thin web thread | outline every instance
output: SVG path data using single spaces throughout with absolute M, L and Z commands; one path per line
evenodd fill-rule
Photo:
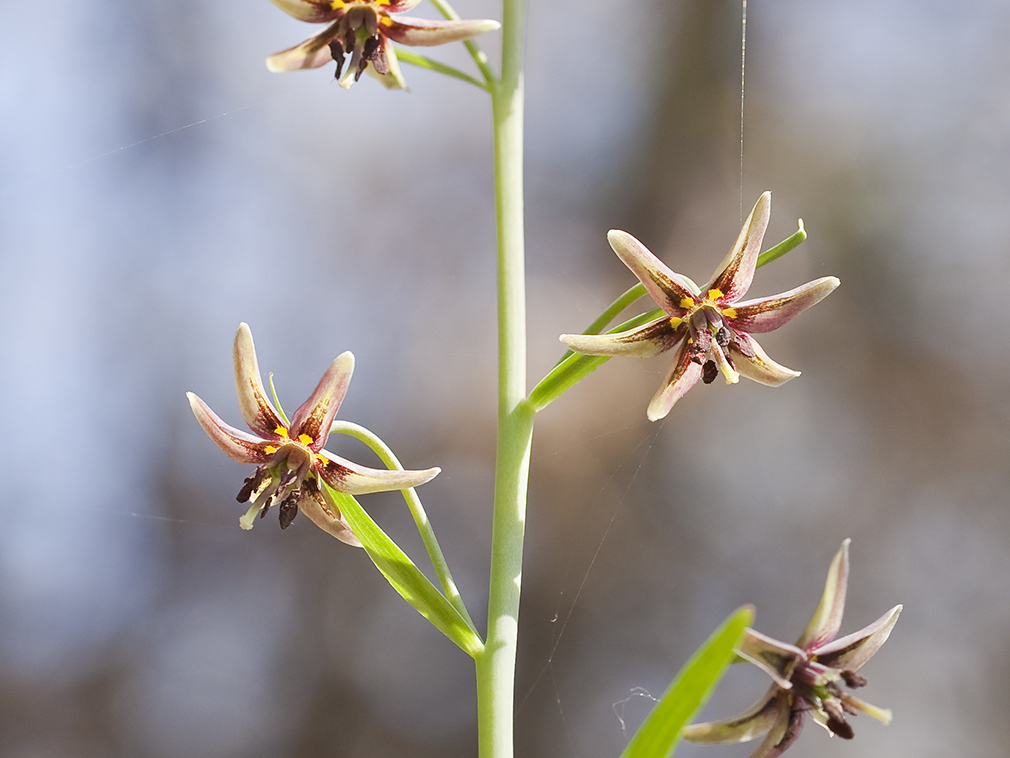
M 740 163 L 739 167 L 740 175 L 740 219 L 742 223 L 744 211 L 744 116 L 746 53 L 747 11 L 747 0 L 742 0 L 741 55 L 740 120 Z

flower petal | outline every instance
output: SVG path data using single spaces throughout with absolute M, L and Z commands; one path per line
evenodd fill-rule
M 748 627 L 736 651 L 741 657 L 765 671 L 781 689 L 792 689 L 792 684 L 789 679 L 797 664 L 806 661 L 807 657 L 803 650 L 795 646 L 775 640 Z
M 749 758 L 776 758 L 795 742 L 802 731 L 804 712 L 800 710 L 791 710 L 785 718 L 775 724 L 761 745 Z
M 840 283 L 836 277 L 823 277 L 781 294 L 770 297 L 734 304 L 735 316 L 725 318 L 732 328 L 750 333 L 765 333 L 779 328 L 800 313 L 819 302 L 834 290 Z
M 752 282 L 764 235 L 769 221 L 771 205 L 771 193 L 767 191 L 761 195 L 744 224 L 735 244 L 726 258 L 716 271 L 707 290 L 716 289 L 722 293 L 721 303 L 733 303 L 745 294 Z
M 689 725 L 683 728 L 681 736 L 688 741 L 707 744 L 731 744 L 749 741 L 767 733 L 780 722 L 784 723 L 789 713 L 788 696 L 774 684 L 758 703 L 746 712 L 730 719 Z
M 241 414 L 252 431 L 261 438 L 270 439 L 277 439 L 279 435 L 276 430 L 284 425 L 280 417 L 268 398 L 262 383 L 251 332 L 247 324 L 243 322 L 239 327 L 234 341 L 233 354 L 234 371 L 240 409 Z
M 291 16 L 302 21 L 313 23 L 324 23 L 343 15 L 344 10 L 334 10 L 329 0 L 271 0 L 273 4 Z
M 619 230 L 611 230 L 608 234 L 608 240 L 613 250 L 644 286 L 652 299 L 671 316 L 682 317 L 687 313 L 687 309 L 680 304 L 684 300 L 690 300 L 692 304 L 698 301 L 697 293 L 690 287 L 685 279 L 671 270 L 638 240 L 626 232 Z
M 269 71 L 277 73 L 320 67 L 333 60 L 329 45 L 333 40 L 339 21 L 330 26 L 321 33 L 298 45 L 270 56 L 266 60 L 266 66 Z
M 344 543 L 357 547 L 362 547 L 361 543 L 339 511 L 321 492 L 306 492 L 299 501 L 298 508 L 315 525 Z
M 811 651 L 819 662 L 836 669 L 855 672 L 864 665 L 879 649 L 888 638 L 902 609 L 902 605 L 897 605 L 873 623 L 855 633 L 840 638 Z
M 849 565 L 848 552 L 851 539 L 845 538 L 830 565 L 822 597 L 812 618 L 796 643 L 797 647 L 807 651 L 814 650 L 835 637 L 840 627 L 844 610 Z
M 229 457 L 238 462 L 260 464 L 267 462 L 274 455 L 265 451 L 266 441 L 232 427 L 221 420 L 209 407 L 206 403 L 192 392 L 188 392 L 187 397 L 196 418 L 210 438 Z
M 682 322 L 674 328 L 670 317 L 665 316 L 628 331 L 610 334 L 594 335 L 561 335 L 560 340 L 575 352 L 587 355 L 602 355 L 646 358 L 655 356 L 673 347 L 681 341 L 687 332 L 687 322 Z
M 684 343 L 678 351 L 660 389 L 652 399 L 647 410 L 647 416 L 651 422 L 666 417 L 676 402 L 701 379 L 703 372 L 702 364 L 693 360 L 692 351 L 688 350 L 688 345 Z
M 354 358 L 352 353 L 348 351 L 338 356 L 331 364 L 310 396 L 295 412 L 291 419 L 290 436 L 296 439 L 306 434 L 311 440 L 306 444 L 317 453 L 324 446 L 335 415 L 346 393 L 354 369 Z
M 396 470 L 374 469 L 358 465 L 322 449 L 319 454 L 326 461 L 319 472 L 323 479 L 332 487 L 338 491 L 353 495 L 398 490 L 419 486 L 433 479 L 442 470 L 437 467 L 425 470 Z
M 467 40 L 493 30 L 500 28 L 499 22 L 492 20 L 432 20 L 420 18 L 408 18 L 390 16 L 391 24 L 383 27 L 382 34 L 399 43 L 410 46 L 434 46 L 459 41 Z
M 770 358 L 756 341 L 744 332 L 735 333 L 734 339 L 729 345 L 729 353 L 736 369 L 740 375 L 767 386 L 777 387 L 800 375 L 800 372 L 794 371 L 775 362 Z

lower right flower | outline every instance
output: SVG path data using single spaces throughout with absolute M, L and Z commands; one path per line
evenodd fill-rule
M 845 690 L 864 686 L 867 681 L 856 673 L 886 641 L 902 609 L 898 604 L 876 621 L 855 633 L 836 639 L 843 615 L 848 575 L 848 549 L 850 540 L 846 539 L 832 561 L 821 600 L 811 620 L 795 645 L 777 641 L 748 628 L 737 652 L 740 657 L 756 665 L 769 674 L 774 683 L 762 699 L 748 711 L 732 719 L 689 725 L 682 732 L 683 738 L 696 743 L 721 744 L 745 742 L 765 735 L 764 741 L 749 758 L 774 758 L 786 750 L 798 737 L 806 714 L 832 734 L 849 740 L 854 732 L 845 717 L 863 711 L 887 725 L 891 720 L 891 712 L 865 702 Z

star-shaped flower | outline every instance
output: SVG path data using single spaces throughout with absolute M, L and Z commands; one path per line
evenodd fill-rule
M 261 379 L 250 328 L 242 322 L 236 335 L 233 355 L 236 383 L 241 413 L 254 434 L 245 433 L 226 424 L 195 394 L 187 393 L 194 415 L 211 439 L 234 461 L 259 465 L 256 471 L 246 480 L 237 497 L 239 502 L 251 501 L 252 505 L 240 520 L 243 529 L 250 529 L 257 515 L 263 516 L 272 505 L 278 504 L 281 529 L 287 528 L 299 511 L 304 512 L 313 523 L 345 543 L 360 546 L 359 541 L 320 485 L 320 479 L 336 490 L 353 495 L 410 488 L 426 483 L 440 472 L 439 468 L 415 471 L 372 469 L 354 464 L 323 449 L 336 413 L 346 392 L 354 366 L 353 354 L 345 352 L 335 359 L 311 395 L 295 412 L 288 426 L 266 396 Z
M 615 229 L 607 237 L 615 252 L 643 284 L 647 292 L 665 313 L 657 319 L 630 331 L 601 335 L 563 335 L 559 338 L 573 351 L 588 355 L 650 357 L 677 347 L 675 357 L 661 387 L 648 406 L 647 416 L 652 422 L 665 417 L 677 401 L 700 380 L 710 384 L 721 371 L 728 383 L 738 383 L 740 375 L 769 386 L 778 386 L 800 374 L 772 361 L 751 334 L 775 330 L 831 293 L 840 284 L 836 277 L 824 277 L 779 295 L 741 302 L 752 282 L 770 214 L 771 192 L 763 193 L 751 211 L 732 250 L 703 290 L 689 278 L 673 272 L 632 235 Z
M 866 685 L 866 680 L 856 673 L 886 641 L 902 609 L 898 604 L 879 619 L 858 632 L 836 639 L 844 609 L 848 570 L 848 549 L 850 540 L 846 539 L 832 561 L 822 598 L 809 624 L 795 645 L 777 641 L 748 628 L 738 651 L 739 655 L 763 669 L 775 681 L 767 694 L 746 713 L 729 720 L 686 726 L 681 736 L 693 742 L 719 744 L 744 742 L 766 735 L 761 745 L 749 758 L 775 758 L 798 738 L 806 714 L 832 734 L 851 740 L 854 732 L 845 717 L 862 711 L 887 724 L 891 721 L 891 711 L 868 704 L 845 690 Z
M 313 23 L 329 23 L 328 27 L 316 36 L 297 46 L 271 56 L 267 60 L 268 70 L 280 72 L 319 67 L 334 59 L 337 63 L 336 76 L 343 88 L 348 88 L 366 71 L 392 89 L 405 89 L 406 85 L 399 68 L 393 42 L 411 46 L 433 46 L 470 39 L 500 26 L 498 22 L 491 20 L 433 20 L 403 17 L 398 15 L 413 8 L 422 0 L 271 0 L 276 6 L 297 19 Z M 350 57 L 347 74 L 341 78 L 345 55 Z

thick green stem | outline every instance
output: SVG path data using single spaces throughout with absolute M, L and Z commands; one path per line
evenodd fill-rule
M 501 79 L 492 85 L 498 254 L 499 392 L 497 450 L 487 638 L 484 650 L 476 657 L 480 758 L 513 758 L 514 686 L 529 459 L 535 413 L 524 402 L 526 391 L 526 339 L 523 196 L 523 70 L 526 0 L 503 0 Z

